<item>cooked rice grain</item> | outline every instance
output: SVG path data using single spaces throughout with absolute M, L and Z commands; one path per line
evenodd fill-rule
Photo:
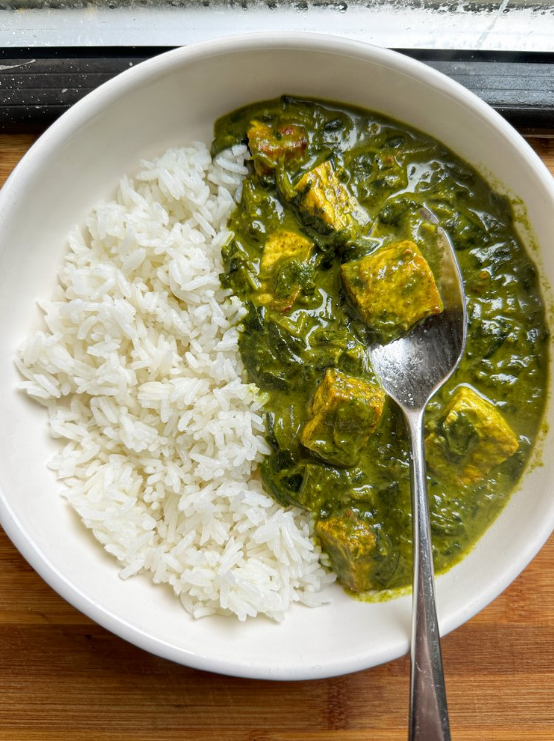
M 334 579 L 321 567 L 308 515 L 296 509 L 284 510 L 264 493 L 255 468 L 267 449 L 263 436 L 262 403 L 255 387 L 244 382 L 236 327 L 245 312 L 238 300 L 220 287 L 221 249 L 231 236 L 225 225 L 239 195 L 248 150 L 238 145 L 212 162 L 206 146 L 197 143 L 187 148 L 170 150 L 154 162 L 143 162 L 137 177 L 122 179 L 116 201 L 101 204 L 87 223 L 85 233 L 75 229 L 69 240 L 70 251 L 59 272 L 60 286 L 51 300 L 41 302 L 48 331 L 37 331 L 21 348 L 16 363 L 26 380 L 21 385 L 29 395 L 48 408 L 51 434 L 67 443 L 50 464 L 65 485 L 65 496 L 107 551 L 119 559 L 122 579 L 147 571 L 155 583 L 169 582 L 188 612 L 196 618 L 218 613 L 235 614 L 242 620 L 262 613 L 280 621 L 292 602 L 315 605 L 321 602 L 320 590 Z

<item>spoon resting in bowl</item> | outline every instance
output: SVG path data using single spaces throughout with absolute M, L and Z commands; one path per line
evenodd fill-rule
M 413 588 L 409 741 L 451 741 L 436 607 L 429 507 L 427 490 L 423 424 L 426 406 L 433 395 L 450 377 L 458 366 L 465 347 L 467 327 L 466 303 L 461 274 L 451 242 L 433 214 L 424 208 L 420 214 L 436 226 L 437 244 L 440 256 L 437 282 L 443 305 L 443 311 L 427 318 L 402 338 L 387 344 L 372 344 L 369 349 L 372 365 L 385 390 L 401 408 L 407 424 L 411 448 L 410 466 L 413 530 Z

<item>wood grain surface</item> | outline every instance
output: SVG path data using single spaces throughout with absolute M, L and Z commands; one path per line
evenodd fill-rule
M 146 653 L 98 627 L 51 590 L 29 566 L 0 529 L 0 741 L 334 741 L 406 741 L 409 661 L 406 657 L 374 669 L 332 679 L 307 682 L 265 682 L 224 677 L 182 667 Z M 492 605 L 442 641 L 453 741 L 554 741 L 554 537 L 524 572 Z M 35 140 L 31 135 L 1 135 L 0 140 L 0 184 Z M 537 139 L 530 142 L 554 175 L 554 141 Z

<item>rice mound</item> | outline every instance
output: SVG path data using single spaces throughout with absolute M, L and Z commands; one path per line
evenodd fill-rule
M 239 196 L 248 156 L 246 146 L 235 146 L 212 161 L 206 146 L 197 142 L 192 147 L 170 150 L 155 161 L 141 163 L 141 170 L 133 179 L 122 178 L 116 200 L 99 205 L 87 222 L 85 233 L 75 230 L 69 240 L 70 250 L 59 273 L 59 286 L 51 300 L 40 302 L 48 330 L 36 332 L 22 347 L 15 362 L 26 380 L 20 387 L 48 408 L 51 434 L 68 442 L 50 464 L 66 488 L 63 494 L 103 546 L 122 565 L 121 578 L 147 571 L 154 583 L 168 582 L 188 612 L 196 618 L 216 613 L 235 614 L 242 620 L 262 613 L 279 621 L 293 601 L 312 606 L 322 602 L 321 589 L 335 579 L 320 565 L 320 553 L 313 542 L 310 516 L 295 508 L 283 509 L 264 493 L 255 467 L 268 450 L 263 435 L 262 400 L 256 387 L 246 382 L 238 348 L 238 325 L 245 312 L 239 300 L 220 287 L 221 247 L 233 236 L 225 226 Z

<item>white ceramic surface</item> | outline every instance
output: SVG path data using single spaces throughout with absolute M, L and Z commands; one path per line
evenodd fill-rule
M 213 121 L 220 115 L 249 102 L 286 93 L 339 100 L 373 109 L 407 122 L 436 137 L 485 173 L 490 173 L 525 204 L 542 254 L 543 273 L 554 283 L 554 187 L 550 175 L 526 143 L 497 114 L 464 89 L 425 66 L 392 52 L 337 38 L 308 35 L 263 34 L 239 37 L 179 49 L 134 68 L 98 89 L 65 114 L 31 149 L 0 194 L 0 520 L 16 546 L 48 583 L 75 606 L 113 632 L 154 653 L 194 667 L 241 676 L 286 679 L 319 678 L 358 670 L 398 657 L 408 650 L 410 600 L 408 596 L 380 604 L 365 604 L 347 598 L 337 586 L 331 590 L 332 604 L 315 610 L 296 606 L 281 625 L 262 619 L 241 624 L 233 619 L 215 618 L 192 621 L 166 587 L 153 587 L 145 577 L 119 581 L 117 566 L 92 539 L 59 496 L 60 487 L 45 466 L 56 446 L 47 436 L 45 412 L 15 389 L 20 380 L 11 362 L 17 346 L 40 321 L 35 299 L 50 293 L 71 226 L 82 221 L 98 199 L 111 196 L 120 176 L 137 168 L 139 159 L 198 138 L 210 141 Z M 438 580 L 438 607 L 442 633 L 455 629 L 497 596 L 530 561 L 554 527 L 553 465 L 545 455 L 545 464 L 528 472 L 521 488 L 468 558 Z

